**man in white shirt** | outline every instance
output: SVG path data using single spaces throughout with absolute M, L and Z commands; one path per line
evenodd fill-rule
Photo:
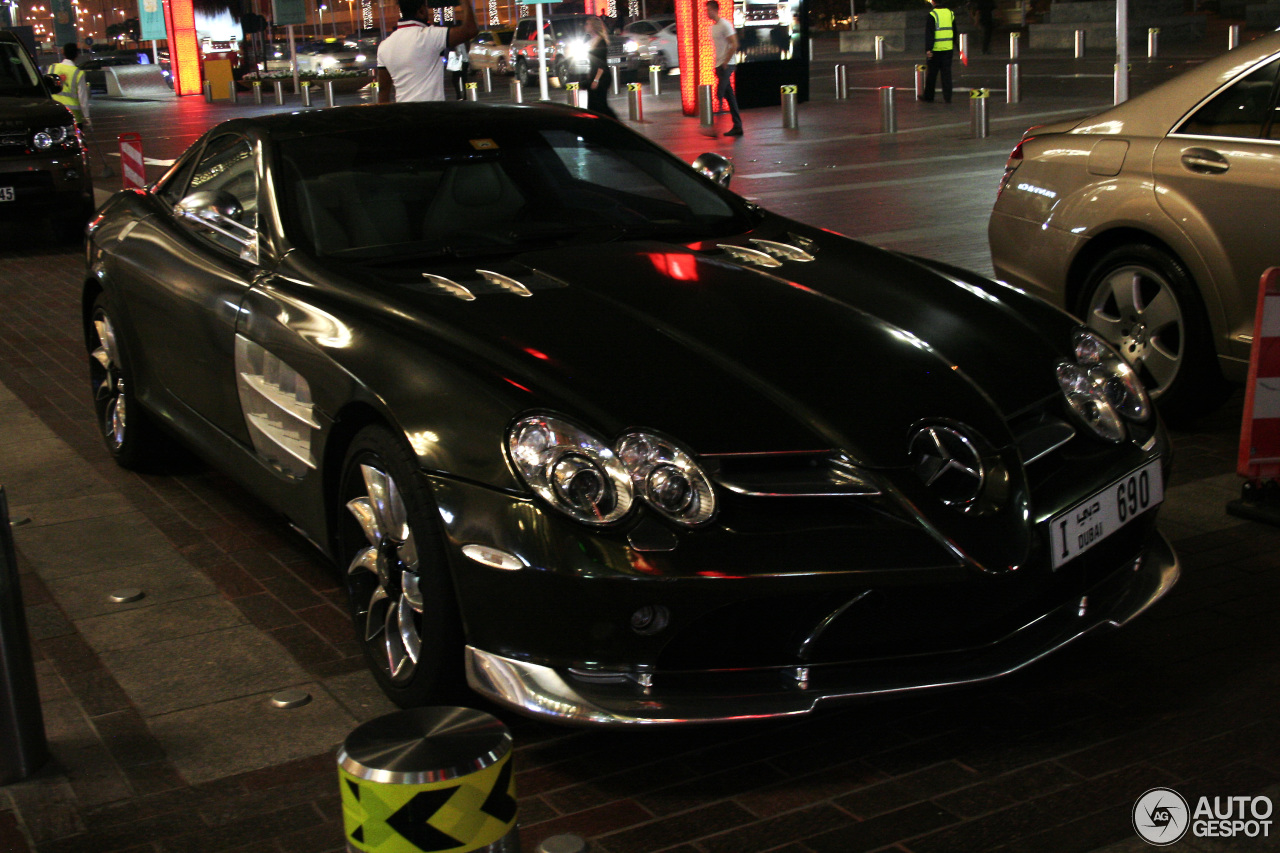
M 715 52 L 714 61 L 717 84 L 717 99 L 728 101 L 733 124 L 731 129 L 725 132 L 725 136 L 739 136 L 743 134 L 742 123 L 731 79 L 736 63 L 736 55 L 738 51 L 738 39 L 735 29 L 730 21 L 720 16 L 718 0 L 708 0 L 705 5 L 707 18 L 712 22 L 710 30 Z
M 401 18 L 396 29 L 378 48 L 377 63 L 378 103 L 445 100 L 443 54 L 448 50 L 474 37 L 478 30 L 472 0 L 462 0 L 460 24 L 448 28 L 431 26 L 426 23 L 431 15 L 431 8 L 425 0 L 400 0 Z

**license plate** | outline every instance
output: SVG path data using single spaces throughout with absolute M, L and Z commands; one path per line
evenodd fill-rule
M 1055 570 L 1111 535 L 1147 510 L 1163 502 L 1163 483 L 1160 462 L 1156 460 L 1119 480 L 1051 520 L 1052 566 Z
M 7 202 L 15 200 L 15 193 L 13 187 L 5 186 L 0 186 L 0 202 Z

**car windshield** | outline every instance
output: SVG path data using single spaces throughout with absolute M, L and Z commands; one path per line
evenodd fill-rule
M 10 42 L 0 42 L 0 96 L 38 96 L 46 94 L 40 81 L 38 72 L 21 46 Z
M 284 139 L 277 142 L 275 188 L 290 240 L 317 255 L 380 262 L 415 257 L 489 255 L 576 243 L 638 238 L 687 242 L 744 231 L 755 217 L 751 207 L 716 188 L 669 154 L 611 121 L 575 118 L 560 123 L 468 122 L 449 127 L 408 126 L 393 135 L 381 127 Z

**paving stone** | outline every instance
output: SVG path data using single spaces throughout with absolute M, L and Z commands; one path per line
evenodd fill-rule
M 128 650 L 106 652 L 100 657 L 144 716 L 152 717 L 183 709 L 294 686 L 307 681 L 305 674 L 281 647 L 257 630 L 249 627 L 235 627 L 207 633 L 196 641 L 189 638 L 170 640 Z
M 111 492 L 111 487 L 92 467 L 62 441 L 47 431 L 44 437 L 6 446 L 0 471 L 11 505 L 28 505 Z
M 190 638 L 192 642 L 199 642 L 199 635 L 245 624 L 245 620 L 237 608 L 218 595 L 207 595 L 164 602 L 164 595 L 175 590 L 161 586 L 159 590 L 160 595 L 150 606 L 133 608 L 114 613 L 77 620 L 76 626 L 97 653 L 124 650 L 163 641 Z
M 312 693 L 312 701 L 303 707 L 284 710 L 271 707 L 268 703 L 272 693 L 262 693 L 219 702 L 207 702 L 184 710 L 149 718 L 148 725 L 172 762 L 189 783 L 203 782 L 322 753 L 332 753 L 359 722 L 326 693 L 319 685 L 298 680 L 292 686 Z
M 100 616 L 117 615 L 127 611 L 148 609 L 163 603 L 212 595 L 217 590 L 205 575 L 185 562 L 170 555 L 166 560 L 100 570 L 92 573 L 47 580 L 47 587 L 64 611 L 79 620 Z M 108 598 L 113 591 L 130 588 L 139 589 L 146 594 L 136 602 L 118 603 Z
M 84 519 L 30 529 L 18 528 L 15 535 L 18 548 L 25 554 L 32 565 L 47 581 L 100 572 L 109 569 L 173 560 L 174 550 L 142 512 L 130 512 L 105 517 Z
M 323 682 L 325 689 L 356 719 L 362 722 L 396 712 L 400 709 L 385 696 L 368 670 L 361 671 L 325 678 Z
M 80 520 L 125 514 L 137 509 L 123 494 L 116 491 L 106 491 L 95 494 L 11 506 L 11 518 L 31 518 L 31 528 L 51 526 Z

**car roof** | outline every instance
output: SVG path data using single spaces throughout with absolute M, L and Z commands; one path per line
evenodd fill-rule
M 1271 56 L 1280 53 L 1280 32 L 1272 32 L 1213 58 L 1148 91 L 1112 108 L 1081 121 L 1069 132 L 1080 133 L 1145 136 L 1162 136 L 1190 111 L 1224 85 Z

